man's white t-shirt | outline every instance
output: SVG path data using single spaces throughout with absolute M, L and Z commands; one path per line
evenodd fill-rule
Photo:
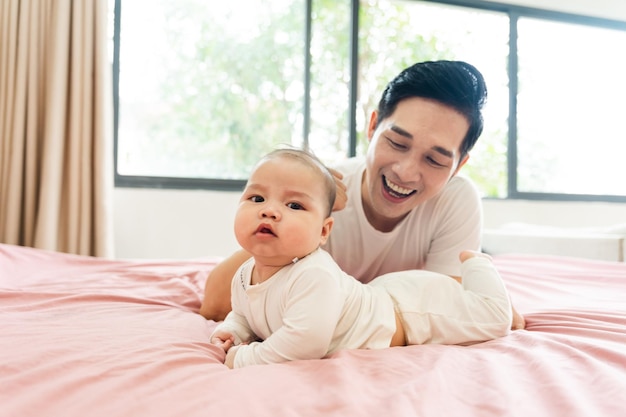
M 440 193 L 414 209 L 390 232 L 381 232 L 373 228 L 367 220 L 362 206 L 361 189 L 361 182 L 365 168 L 365 160 L 361 158 L 352 158 L 335 167 L 339 171 L 344 175 L 343 181 L 347 187 L 347 203 L 345 208 L 332 214 L 335 220 L 329 239 L 323 248 L 330 253 L 344 271 L 363 282 L 368 282 L 376 277 L 386 273 L 414 269 L 424 269 L 452 276 L 460 276 L 460 268 L 459 253 L 464 250 L 479 250 L 482 230 L 482 207 L 478 191 L 471 181 L 459 175 L 452 178 Z

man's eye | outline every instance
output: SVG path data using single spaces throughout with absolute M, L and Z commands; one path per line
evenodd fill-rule
M 258 195 L 254 195 L 250 197 L 249 200 L 255 203 L 259 203 L 264 201 L 264 198 Z
M 288 207 L 291 209 L 296 210 L 303 210 L 304 208 L 303 206 L 298 203 L 292 202 L 290 203 L 288 203 L 287 206 Z
M 407 148 L 406 146 L 400 143 L 394 141 L 388 138 L 387 137 L 388 142 L 391 146 L 392 147 L 396 149 L 403 150 Z
M 438 161 L 431 157 L 426 157 L 427 161 L 432 165 L 436 167 L 444 167 L 445 165 L 438 162 Z

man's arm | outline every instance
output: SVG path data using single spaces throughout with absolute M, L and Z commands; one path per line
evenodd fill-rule
M 244 250 L 239 250 L 215 266 L 207 279 L 205 288 L 204 297 L 200 310 L 200 314 L 209 320 L 222 321 L 231 310 L 231 281 L 238 268 L 248 259 L 252 256 Z

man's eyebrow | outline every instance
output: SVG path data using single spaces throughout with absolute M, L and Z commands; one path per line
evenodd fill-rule
M 413 139 L 413 135 L 407 131 L 396 125 L 391 125 L 390 128 L 390 130 L 394 131 L 396 133 L 409 139 Z
M 413 139 L 413 135 L 407 131 L 396 125 L 391 125 L 389 129 L 400 135 L 412 140 Z M 433 146 L 432 149 L 446 157 L 450 158 L 454 158 L 454 153 L 451 151 L 447 149 L 440 146 Z
M 439 146 L 436 146 L 432 147 L 433 150 L 449 158 L 454 158 L 454 153 L 449 150 Z

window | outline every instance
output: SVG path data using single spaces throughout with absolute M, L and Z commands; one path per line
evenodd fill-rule
M 244 179 L 252 163 L 263 153 L 281 142 L 301 146 L 301 137 L 304 67 L 304 0 L 234 0 L 227 2 L 209 2 L 202 0 L 134 0 L 121 2 L 120 64 L 119 83 L 119 122 L 117 144 L 117 172 L 121 176 L 188 178 Z
M 405 67 L 419 60 L 458 59 L 472 63 L 484 73 L 490 93 L 485 113 L 485 129 L 463 171 L 474 180 L 485 197 L 626 201 L 626 186 L 617 171 L 626 148 L 626 129 L 619 124 L 626 111 L 626 80 L 620 76 L 626 69 L 626 23 L 472 0 L 451 2 L 398 0 L 234 0 L 230 2 L 209 2 L 202 0 L 116 0 L 118 19 L 114 69 L 120 69 L 116 137 L 116 185 L 121 186 L 238 189 L 259 156 L 280 144 L 309 147 L 329 164 L 351 155 L 366 153 L 366 124 L 387 81 Z M 358 7 L 358 22 L 351 21 Z
M 517 113 L 517 192 L 522 193 L 559 193 L 589 195 L 626 195 L 626 184 L 619 169 L 626 154 L 626 128 L 623 120 L 626 113 L 626 83 L 622 74 L 626 74 L 625 31 L 521 17 L 518 22 L 518 68 L 519 83 Z

